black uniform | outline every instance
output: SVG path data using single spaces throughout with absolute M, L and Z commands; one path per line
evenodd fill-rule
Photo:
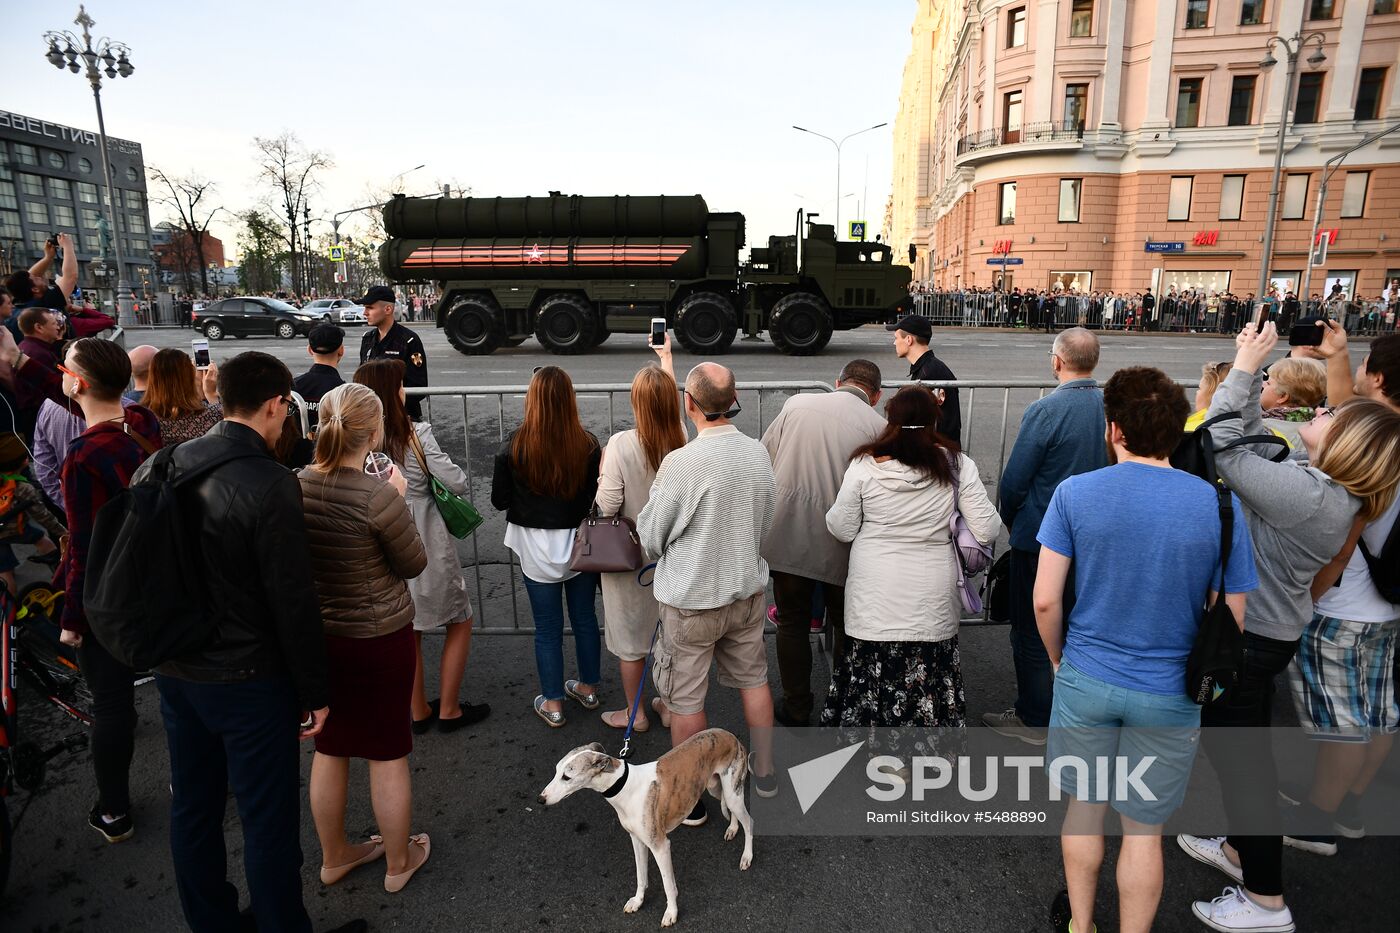
M 306 372 L 294 378 L 293 389 L 307 402 L 309 426 L 314 430 L 317 425 L 319 403 L 322 397 L 332 389 L 345 383 L 337 368 L 329 365 L 316 363 Z
M 417 332 L 396 321 L 381 341 L 378 328 L 372 326 L 363 337 L 360 352 L 360 364 L 372 359 L 384 358 L 401 360 L 405 366 L 404 384 L 406 388 L 427 387 L 428 379 L 425 348 Z M 407 411 L 414 420 L 422 420 L 422 398 L 410 395 L 406 401 Z
M 945 394 L 937 431 L 960 444 L 961 419 L 958 389 L 954 387 L 948 387 L 943 390 Z M 956 377 L 948 366 L 929 349 L 917 362 L 910 367 L 909 380 L 955 380 Z

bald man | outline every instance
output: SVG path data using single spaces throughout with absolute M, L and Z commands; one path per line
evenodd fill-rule
M 141 404 L 146 388 L 151 362 L 157 351 L 155 347 L 148 345 L 141 345 L 129 351 L 128 355 L 131 363 L 133 387 L 122 394 L 123 398 L 137 404 Z

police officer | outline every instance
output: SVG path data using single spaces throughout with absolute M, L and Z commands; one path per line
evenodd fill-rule
M 324 322 L 312 327 L 308 335 L 308 353 L 314 362 L 310 369 L 293 379 L 293 388 L 307 404 L 309 425 L 314 430 L 317 424 L 317 416 L 320 399 L 330 390 L 345 383 L 337 367 L 344 354 L 344 330 L 336 325 Z
M 405 367 L 404 384 L 406 388 L 426 387 L 428 383 L 425 350 L 420 337 L 412 330 L 394 320 L 395 293 L 389 286 L 373 286 L 355 303 L 364 306 L 368 331 L 363 337 L 360 350 L 360 364 L 372 359 L 384 358 L 401 360 Z M 414 420 L 422 420 L 422 397 L 409 395 L 406 400 L 407 411 Z
M 942 380 L 952 381 L 957 378 L 946 363 L 937 358 L 929 346 L 932 334 L 931 326 L 927 318 L 911 314 L 892 324 L 886 325 L 886 330 L 894 332 L 894 345 L 897 355 L 910 363 L 909 379 L 921 381 Z M 954 387 L 932 389 L 940 397 L 941 411 L 937 430 L 960 445 L 961 419 L 958 389 Z

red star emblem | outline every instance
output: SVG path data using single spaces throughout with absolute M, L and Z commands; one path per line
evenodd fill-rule
M 528 263 L 541 263 L 544 255 L 537 242 L 525 253 L 525 258 Z

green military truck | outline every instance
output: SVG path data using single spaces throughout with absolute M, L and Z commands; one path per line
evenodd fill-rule
M 710 354 L 726 351 L 742 325 L 749 336 L 765 332 L 780 351 L 798 356 L 816 353 L 827 344 L 833 331 L 888 320 L 909 307 L 910 269 L 894 265 L 887 244 L 837 241 L 833 226 L 808 221 L 799 210 L 795 235 L 772 237 L 741 263 L 746 228 L 742 213 L 710 213 L 702 196 L 567 196 L 554 193 L 540 198 L 393 198 L 383 209 L 388 239 L 380 249 L 380 267 L 393 282 L 435 282 L 442 295 L 435 317 L 453 347 L 465 354 L 488 354 L 503 346 L 517 346 L 533 335 L 552 353 L 579 354 L 598 346 L 613 333 L 647 333 L 652 317 L 664 317 L 679 343 L 690 352 Z

